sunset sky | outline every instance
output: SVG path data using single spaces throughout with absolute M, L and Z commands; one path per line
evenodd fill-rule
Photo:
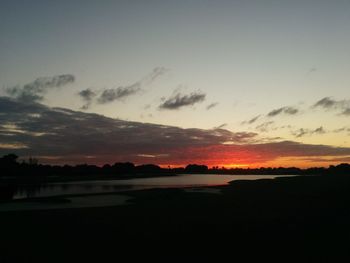
M 24 158 L 37 157 L 41 163 L 84 163 L 99 164 L 126 161 L 178 166 L 194 163 L 232 167 L 286 166 L 312 167 L 350 162 L 350 1 L 344 0 L 325 1 L 321 0 L 211 1 L 200 0 L 176 1 L 34 1 L 1 0 L 0 8 L 0 154 L 15 153 Z

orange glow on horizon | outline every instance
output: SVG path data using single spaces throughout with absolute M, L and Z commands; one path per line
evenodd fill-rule
M 343 162 L 339 161 L 330 159 L 326 159 L 321 161 L 314 160 L 316 161 L 305 160 L 305 157 L 281 157 L 273 160 L 258 162 L 245 163 L 231 162 L 214 162 L 217 160 L 191 160 L 187 163 L 164 164 L 158 165 L 163 168 L 183 168 L 190 164 L 206 165 L 210 169 L 214 167 L 229 169 L 241 168 L 244 169 L 254 169 L 264 167 L 277 168 L 282 167 L 286 168 L 291 167 L 295 167 L 303 169 L 306 168 L 318 167 L 322 167 L 326 168 L 332 165 L 337 165 Z
M 209 146 L 184 148 L 170 152 L 155 153 L 153 158 L 137 155 L 114 156 L 108 155 L 92 155 L 81 156 L 77 155 L 65 156 L 38 156 L 39 162 L 45 164 L 56 164 L 61 165 L 68 164 L 72 165 L 86 163 L 101 166 L 108 164 L 112 165 L 117 162 L 131 162 L 136 165 L 147 164 L 153 164 L 158 165 L 163 168 L 176 168 L 185 167 L 190 164 L 206 165 L 209 168 L 217 167 L 221 169 L 223 167 L 227 169 L 242 168 L 242 169 L 249 168 L 272 167 L 272 168 L 285 167 L 296 167 L 300 168 L 321 167 L 327 167 L 331 165 L 337 165 L 345 162 L 350 162 L 350 156 L 322 156 L 318 155 L 310 156 L 304 156 L 298 151 L 290 152 L 296 156 L 278 156 L 281 152 L 271 150 L 267 148 L 249 148 L 241 146 L 221 145 L 213 145 Z

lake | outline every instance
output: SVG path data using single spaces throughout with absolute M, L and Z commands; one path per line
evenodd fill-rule
M 73 195 L 79 195 L 103 193 L 112 193 L 130 190 L 138 190 L 156 188 L 187 188 L 213 186 L 226 185 L 231 181 L 240 180 L 272 179 L 278 177 L 285 177 L 286 175 L 232 175 L 208 174 L 183 174 L 183 175 L 164 177 L 142 178 L 123 180 L 107 180 L 85 181 L 80 181 L 57 183 L 51 183 L 40 185 L 29 185 L 23 186 L 15 190 L 13 194 L 13 199 L 20 199 L 36 197 L 62 196 Z M 287 175 L 288 176 L 295 176 L 293 175 Z

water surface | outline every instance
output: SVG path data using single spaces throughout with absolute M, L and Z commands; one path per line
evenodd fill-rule
M 80 181 L 56 183 L 51 183 L 40 185 L 23 186 L 15 190 L 13 197 L 13 199 L 20 199 L 32 197 L 40 197 L 59 196 L 72 195 L 119 192 L 129 190 L 137 190 L 157 188 L 176 188 L 203 187 L 225 185 L 234 180 L 253 180 L 265 178 L 266 179 L 271 179 L 282 176 L 270 175 L 231 175 L 209 174 L 183 174 L 183 175 L 164 177 L 142 178 L 123 180 L 107 180 L 85 181 Z

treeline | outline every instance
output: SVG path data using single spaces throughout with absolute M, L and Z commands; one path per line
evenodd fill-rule
M 205 165 L 190 164 L 182 168 L 163 168 L 157 165 L 153 164 L 136 165 L 130 162 L 110 164 L 106 164 L 101 167 L 94 165 L 82 164 L 71 166 L 73 165 L 49 165 L 39 164 L 37 160 L 31 158 L 27 161 L 18 162 L 18 155 L 13 154 L 9 154 L 0 158 L 0 177 L 9 177 L 18 176 L 35 177 L 58 176 L 106 176 L 129 177 L 133 177 L 161 175 L 172 175 L 188 173 L 189 174 L 221 174 L 244 175 L 283 175 L 294 174 L 298 175 L 335 174 L 350 174 L 350 164 L 344 163 L 326 168 L 312 168 L 302 169 L 294 167 L 284 168 L 283 167 L 275 168 L 265 167 L 253 169 L 249 168 L 233 168 L 229 169 L 222 167 L 215 167 L 209 168 Z
M 71 165 L 53 165 L 39 164 L 37 160 L 31 158 L 27 161 L 18 162 L 18 156 L 13 154 L 9 154 L 0 158 L 0 176 L 6 177 L 21 176 L 31 177 L 60 176 L 97 176 L 95 175 L 123 176 L 128 177 L 143 174 L 160 174 L 165 173 L 169 174 L 169 169 L 162 169 L 160 166 L 152 164 L 139 165 L 137 166 L 130 162 L 110 164 L 106 164 L 101 167 L 94 165 L 85 164 Z

